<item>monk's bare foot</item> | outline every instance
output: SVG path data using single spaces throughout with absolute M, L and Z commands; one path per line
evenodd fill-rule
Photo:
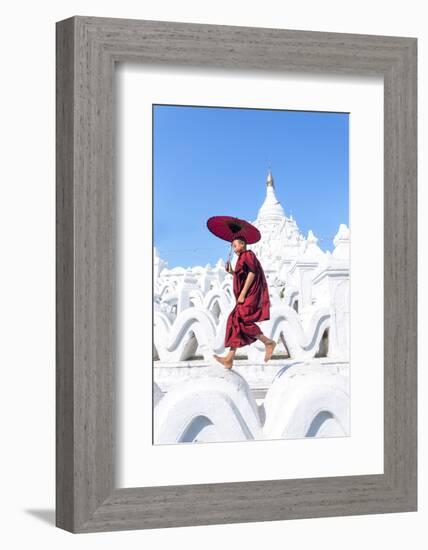
M 226 368 L 229 369 L 231 369 L 233 365 L 233 360 L 226 357 L 222 357 L 215 354 L 212 356 Z
M 277 343 L 275 341 L 271 340 L 265 344 L 265 349 L 266 349 L 264 361 L 265 361 L 266 364 L 270 359 L 271 358 L 275 347 Z

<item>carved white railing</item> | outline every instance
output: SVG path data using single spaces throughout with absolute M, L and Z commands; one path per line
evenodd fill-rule
M 182 311 L 172 322 L 166 314 L 155 310 L 154 317 L 154 343 L 157 357 L 163 362 L 172 362 L 189 360 L 198 353 L 208 360 L 212 358 L 213 353 L 221 353 L 225 352 L 224 339 L 228 314 L 233 307 L 226 308 L 227 300 L 225 296 L 220 297 L 213 294 L 206 299 L 207 308 L 190 307 Z M 265 335 L 279 342 L 284 341 L 291 358 L 311 358 L 316 355 L 325 331 L 330 328 L 331 320 L 331 314 L 329 308 L 320 308 L 314 311 L 307 327 L 303 326 L 299 316 L 293 308 L 285 305 L 278 305 L 271 308 L 270 319 L 259 324 Z M 264 352 L 264 345 L 258 341 L 246 347 L 248 357 L 259 362 Z M 329 356 L 335 356 L 334 341 L 329 341 Z M 212 310 L 214 303 L 220 312 L 220 319 Z

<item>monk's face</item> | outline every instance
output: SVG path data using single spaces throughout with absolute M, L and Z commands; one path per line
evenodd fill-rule
M 234 252 L 238 255 L 244 250 L 246 249 L 246 244 L 240 240 L 239 239 L 235 239 L 232 244 L 233 246 Z

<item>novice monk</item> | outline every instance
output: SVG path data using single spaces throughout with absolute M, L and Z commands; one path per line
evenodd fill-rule
M 250 344 L 259 339 L 265 344 L 266 351 L 264 361 L 268 362 L 272 355 L 277 342 L 266 337 L 256 323 L 270 318 L 270 303 L 268 287 L 263 269 L 254 252 L 246 249 L 246 240 L 240 236 L 232 241 L 233 248 L 238 257 L 234 271 L 228 261 L 225 268 L 229 273 L 233 273 L 233 291 L 237 301 L 227 320 L 224 346 L 230 347 L 230 351 L 224 358 L 215 354 L 214 358 L 226 368 L 231 369 L 233 365 L 233 361 L 237 348 Z

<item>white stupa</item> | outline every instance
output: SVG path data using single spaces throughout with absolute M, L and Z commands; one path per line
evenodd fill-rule
M 266 181 L 266 196 L 264 201 L 258 212 L 257 218 L 252 222 L 259 230 L 262 236 L 261 240 L 257 243 L 248 247 L 252 249 L 260 259 L 263 259 L 267 263 L 277 260 L 282 260 L 296 258 L 300 251 L 304 242 L 304 237 L 300 232 L 296 222 L 291 215 L 287 217 L 281 204 L 275 194 L 275 188 L 274 179 L 270 170 L 269 170 Z

